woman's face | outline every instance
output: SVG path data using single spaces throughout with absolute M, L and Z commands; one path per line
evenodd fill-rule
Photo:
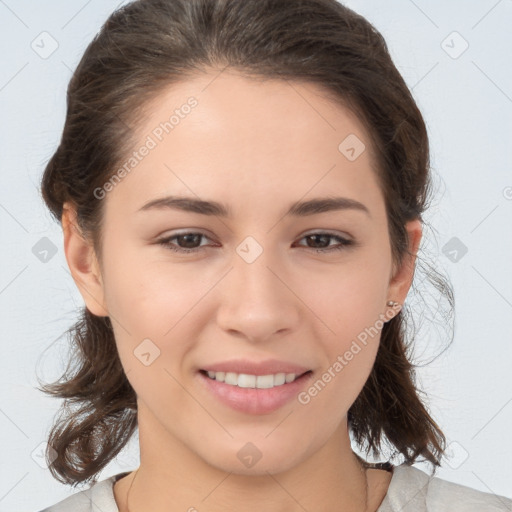
M 282 81 L 254 81 L 226 71 L 206 74 L 172 87 L 150 104 L 132 151 L 126 158 L 124 171 L 96 194 L 105 204 L 101 277 L 96 288 L 92 283 L 83 295 L 90 312 L 111 318 L 122 365 L 138 397 L 139 426 L 150 428 L 158 442 L 179 445 L 210 464 L 235 473 L 287 470 L 320 449 L 346 422 L 346 414 L 369 376 L 377 351 L 383 322 L 392 318 L 387 300 L 403 302 L 413 274 L 409 267 L 394 280 L 384 199 L 377 183 L 369 139 L 360 122 L 349 111 L 323 97 L 316 85 Z M 204 371 L 231 370 L 230 384 L 212 380 Z M 254 376 L 310 372 L 292 383 L 281 384 L 283 375 L 258 379 Z M 421 226 L 416 221 L 407 226 L 418 244 Z M 314 207 L 310 201 L 333 199 L 331 205 Z M 251 389 L 257 383 L 263 386 L 278 384 L 273 388 Z M 180 203 L 165 200 L 170 197 L 188 199 Z M 272 359 L 277 366 L 263 366 Z

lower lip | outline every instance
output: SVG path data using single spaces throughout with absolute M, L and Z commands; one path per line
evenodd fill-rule
M 244 388 L 223 383 L 210 378 L 200 371 L 198 375 L 204 386 L 219 399 L 219 401 L 235 410 L 249 414 L 268 414 L 278 409 L 297 396 L 299 392 L 303 389 L 312 376 L 312 372 L 304 374 L 292 382 L 271 388 L 264 389 L 252 388 Z

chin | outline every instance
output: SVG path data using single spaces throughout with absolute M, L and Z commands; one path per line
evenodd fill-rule
M 305 452 L 298 452 L 295 443 L 287 446 L 282 439 L 276 439 L 271 444 L 268 439 L 253 443 L 252 441 L 240 442 L 235 441 L 231 443 L 237 446 L 224 447 L 224 451 L 217 443 L 215 453 L 204 453 L 202 457 L 205 462 L 212 466 L 225 472 L 239 475 L 264 476 L 285 472 L 297 465 L 309 455 Z

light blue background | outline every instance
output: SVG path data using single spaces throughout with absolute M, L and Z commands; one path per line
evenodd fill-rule
M 512 450 L 509 438 L 512 424 L 512 234 L 512 30 L 512 1 L 418 0 L 351 0 L 346 4 L 369 19 L 383 33 L 393 57 L 424 114 L 431 139 L 431 160 L 438 192 L 428 218 L 436 233 L 427 233 L 430 241 L 426 246 L 453 282 L 457 302 L 455 340 L 451 348 L 429 365 L 418 370 L 419 386 L 427 392 L 432 413 L 451 443 L 452 460 L 438 472 L 440 477 L 488 492 L 512 496 Z M 64 340 L 55 341 L 76 319 L 76 309 L 84 304 L 68 271 L 63 251 L 61 227 L 53 221 L 39 196 L 39 183 L 45 164 L 58 145 L 65 115 L 65 92 L 70 76 L 85 48 L 109 14 L 120 3 L 110 0 L 68 1 L 0 0 L 0 35 L 2 59 L 0 70 L 0 104 L 2 115 L 0 126 L 0 216 L 2 239 L 0 289 L 2 332 L 0 427 L 1 436 L 0 511 L 35 511 L 60 500 L 75 491 L 59 484 L 30 456 L 45 440 L 59 403 L 36 390 L 36 373 L 47 381 L 57 377 L 66 358 Z M 436 325 L 426 324 L 416 346 L 420 362 L 427 362 L 443 348 Z M 103 471 L 100 479 L 138 466 L 137 439 Z M 30 45 L 45 30 L 59 43 L 56 51 L 44 60 Z M 43 264 L 31 250 L 42 237 L 47 237 L 58 247 L 55 256 Z M 469 251 L 456 263 L 443 254 L 443 247 L 455 236 Z M 463 49 L 464 39 L 470 46 L 457 58 L 450 57 Z M 432 310 L 436 309 L 434 296 L 430 301 Z M 442 43 L 454 31 L 460 33 Z

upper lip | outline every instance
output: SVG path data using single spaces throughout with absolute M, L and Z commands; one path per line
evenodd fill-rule
M 260 375 L 265 375 L 281 373 L 293 373 L 300 376 L 311 369 L 296 364 L 275 359 L 269 359 L 259 362 L 243 359 L 234 359 L 232 360 L 213 363 L 206 366 L 202 367 L 203 370 L 217 372 L 231 372 L 239 374 Z

